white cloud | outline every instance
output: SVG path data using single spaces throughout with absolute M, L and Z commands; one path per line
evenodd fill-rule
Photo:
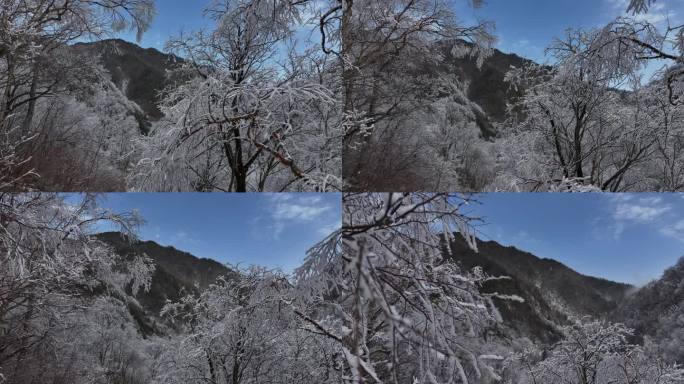
M 532 233 L 526 230 L 520 230 L 515 233 L 511 239 L 511 245 L 522 246 L 538 246 L 544 244 L 544 241 L 536 236 L 535 233 Z
M 663 23 L 675 17 L 676 13 L 673 11 L 667 9 L 664 3 L 656 3 L 651 6 L 648 12 L 636 15 L 635 20 L 647 22 L 655 25 Z
M 526 39 L 521 39 L 514 43 L 514 46 L 521 47 L 525 47 L 530 45 L 530 41 Z
M 276 220 L 285 220 L 308 221 L 314 220 L 330 210 L 332 207 L 324 203 L 320 196 L 303 196 L 293 197 L 289 196 L 288 198 L 277 201 L 272 209 L 272 217 Z
M 670 210 L 670 206 L 654 206 L 646 205 L 624 204 L 619 204 L 616 208 L 614 215 L 615 219 L 619 221 L 632 221 L 644 223 L 647 222 L 651 222 Z
M 175 247 L 179 249 L 186 246 L 191 245 L 198 245 L 203 243 L 202 241 L 193 236 L 193 234 L 184 230 L 178 230 L 174 232 L 167 231 L 163 231 L 159 226 L 155 226 L 153 229 L 154 232 L 150 234 L 154 239 L 157 243 L 166 246 L 171 246 Z
M 276 205 L 273 215 L 273 218 L 277 220 L 291 220 L 310 221 L 318 217 L 330 209 L 330 207 L 324 206 L 307 206 L 298 204 L 286 203 Z
M 658 196 L 650 196 L 645 197 L 642 197 L 637 200 L 642 204 L 659 204 L 663 202 L 663 201 L 662 197 Z
M 539 241 L 530 234 L 530 233 L 524 230 L 521 230 L 516 233 L 514 237 L 517 241 L 537 242 Z
M 660 229 L 660 234 L 661 233 L 667 236 L 672 237 L 681 241 L 684 241 L 684 219 L 678 221 L 673 224 L 665 226 Z
M 522 38 L 515 40 L 506 40 L 502 38 L 497 41 L 497 48 L 505 52 L 510 52 L 531 59 L 542 62 L 545 56 L 544 49 L 536 45 L 529 38 Z
M 615 239 L 619 238 L 627 228 L 634 226 L 647 226 L 665 235 L 684 238 L 684 220 L 681 221 L 681 228 L 677 226 L 679 223 L 672 225 L 672 220 L 677 220 L 677 216 L 672 207 L 662 196 L 653 195 L 649 195 L 641 197 L 637 194 L 615 194 L 608 197 L 612 221 L 606 227 L 613 235 Z M 599 219 L 595 224 L 600 226 L 601 224 Z
M 285 230 L 292 225 L 303 224 L 310 224 L 317 225 L 316 233 L 322 236 L 327 236 L 340 226 L 339 222 L 335 225 L 331 224 L 331 215 L 334 211 L 332 204 L 319 195 L 307 194 L 286 194 L 282 193 L 269 195 L 266 200 L 264 207 L 266 214 L 252 220 L 253 226 L 258 227 L 258 231 L 253 231 L 257 237 L 264 238 L 264 233 L 268 233 L 268 238 L 274 240 L 278 240 Z
M 670 9 L 665 2 L 656 2 L 652 4 L 647 12 L 634 15 L 627 11 L 631 0 L 605 0 L 610 7 L 611 11 L 610 17 L 624 16 L 631 17 L 638 21 L 647 22 L 654 25 L 665 25 L 667 22 L 676 18 L 677 13 Z
M 318 204 L 322 202 L 322 196 L 318 195 L 314 195 L 310 196 L 303 196 L 298 198 L 299 203 L 310 204 Z
M 259 241 L 266 241 L 279 240 L 285 228 L 285 223 L 281 221 L 275 221 L 270 218 L 262 216 L 256 216 L 249 221 L 251 237 Z
M 270 225 L 269 228 L 272 232 L 273 238 L 277 240 L 281 237 L 280 236 L 285 228 L 285 226 L 283 222 L 279 222 L 277 221 Z
M 613 194 L 608 194 L 608 199 L 612 202 L 623 202 L 630 201 L 634 199 L 634 195 L 633 194 L 623 193 L 611 193 Z
M 621 236 L 625 229 L 625 224 L 622 222 L 616 222 L 613 227 L 613 236 L 616 240 L 617 239 Z
M 663 201 L 662 197 L 656 196 L 635 197 L 635 195 L 629 194 L 625 194 L 610 198 L 614 204 L 613 215 L 616 221 L 628 222 L 645 223 L 652 222 L 671 210 L 671 206 Z

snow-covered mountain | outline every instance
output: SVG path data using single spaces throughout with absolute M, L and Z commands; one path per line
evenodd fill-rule
M 474 109 L 477 122 L 485 138 L 496 135 L 493 124 L 505 118 L 507 104 L 520 94 L 504 82 L 504 75 L 513 67 L 521 67 L 531 61 L 514 54 L 508 54 L 495 49 L 479 68 L 474 58 L 466 57 L 457 57 L 452 54 L 454 43 L 442 42 L 433 47 L 437 56 L 444 58 L 438 62 L 424 62 L 418 68 L 422 75 L 435 76 L 446 73 L 456 75 L 461 82 L 468 84 L 467 96 L 470 101 L 480 107 Z M 133 43 L 119 39 L 109 39 L 90 43 L 79 43 L 72 46 L 77 53 L 99 56 L 102 64 L 109 73 L 114 84 L 132 101 L 139 105 L 144 112 L 148 121 L 155 121 L 163 116 L 157 105 L 158 95 L 170 81 L 167 75 L 182 59 L 153 48 L 143 48 Z
M 657 348 L 660 355 L 671 356 L 673 362 L 681 357 L 682 326 L 681 321 L 681 307 L 684 303 L 683 277 L 684 259 L 665 273 L 662 278 L 640 289 L 629 285 L 583 275 L 556 261 L 541 258 L 513 247 L 507 247 L 492 241 L 478 241 L 478 252 L 472 251 L 461 238 L 457 237 L 444 252 L 448 252 L 449 260 L 468 270 L 480 268 L 484 274 L 503 278 L 483 280 L 482 293 L 499 295 L 502 299 L 492 296 L 501 321 L 485 327 L 479 338 L 469 340 L 473 347 L 486 345 L 488 349 L 497 353 L 485 355 L 485 359 L 498 359 L 502 356 L 525 351 L 530 345 L 543 355 L 552 350 L 562 342 L 569 329 L 578 324 L 576 320 L 587 315 L 599 321 L 593 324 L 606 324 L 600 320 L 623 321 L 637 330 L 638 343 L 650 348 Z M 229 281 L 239 281 L 235 272 L 213 260 L 199 258 L 171 247 L 162 246 L 152 241 L 130 241 L 118 232 L 96 234 L 98 239 L 112 247 L 115 252 L 128 257 L 145 254 L 155 262 L 156 266 L 149 291 L 125 300 L 131 316 L 128 326 L 136 328 L 143 339 L 158 340 L 183 334 L 188 330 L 157 315 L 165 303 L 178 301 L 186 293 L 215 295 L 223 301 L 225 292 L 211 285 L 221 276 L 227 276 Z M 644 336 L 653 339 L 655 343 L 644 342 Z M 208 309 L 215 309 L 216 303 L 210 302 Z M 492 365 L 503 372 L 504 366 Z M 280 283 L 289 284 L 286 279 L 280 279 Z M 505 375 L 517 375 L 506 371 Z
M 168 246 L 164 246 L 152 241 L 128 241 L 121 233 L 113 232 L 97 234 L 98 239 L 109 245 L 120 255 L 129 256 L 145 254 L 153 260 L 156 268 L 152 277 L 151 287 L 148 292 L 140 291 L 136 298 L 141 307 L 134 304 L 129 304 L 129 310 L 138 323 L 141 333 L 163 333 L 163 329 L 156 326 L 160 311 L 167 301 L 177 302 L 186 294 L 197 294 L 216 281 L 219 276 L 228 276 L 234 272 L 222 264 L 210 259 L 200 258 L 193 255 Z
M 646 285 L 635 292 L 622 302 L 615 315 L 615 320 L 623 322 L 630 327 L 634 328 L 639 339 L 647 338 L 654 342 L 661 351 L 662 355 L 667 357 L 671 361 L 684 362 L 684 257 L 681 257 L 676 265 L 666 270 L 660 279 L 655 280 Z
M 587 315 L 594 317 L 605 318 L 612 314 L 635 287 L 629 285 L 583 275 L 555 260 L 540 258 L 532 254 L 513 247 L 507 247 L 493 241 L 478 241 L 478 253 L 472 251 L 458 235 L 451 244 L 452 258 L 466 269 L 481 267 L 486 274 L 493 276 L 506 276 L 510 279 L 491 280 L 482 289 L 489 293 L 495 292 L 507 295 L 516 295 L 523 298 L 524 302 L 494 299 L 495 303 L 512 335 L 525 337 L 542 342 L 554 341 L 559 336 L 558 327 L 566 323 L 569 317 L 579 317 Z
M 72 46 L 76 53 L 98 56 L 101 64 L 107 71 L 111 77 L 112 82 L 117 86 L 128 99 L 134 102 L 141 108 L 145 115 L 142 117 L 146 124 L 162 117 L 162 113 L 158 106 L 158 95 L 169 83 L 168 71 L 173 69 L 183 59 L 163 53 L 153 48 L 145 49 L 135 44 L 119 39 L 110 39 L 89 43 L 79 43 Z
M 635 342 L 641 344 L 647 339 L 653 342 L 651 346 L 659 350 L 660 355 L 668 357 L 671 362 L 684 360 L 684 258 L 663 273 L 662 277 L 638 288 L 631 285 L 583 275 L 555 260 L 541 258 L 511 246 L 506 247 L 493 241 L 478 241 L 478 253 L 472 251 L 461 238 L 457 237 L 451 244 L 451 258 L 467 269 L 481 267 L 486 274 L 493 276 L 506 276 L 510 278 L 489 281 L 482 289 L 486 292 L 521 296 L 525 302 L 493 299 L 504 320 L 503 337 L 526 337 L 537 342 L 548 343 L 557 341 L 560 335 L 558 331 L 571 318 L 580 318 L 584 316 L 623 323 L 635 330 Z
M 509 278 L 489 281 L 482 289 L 486 292 L 521 296 L 525 302 L 494 299 L 497 307 L 503 318 L 505 326 L 501 331 L 505 337 L 526 337 L 538 342 L 547 343 L 555 341 L 559 335 L 558 327 L 567 323 L 569 316 L 581 316 L 608 317 L 613 315 L 635 288 L 630 285 L 583 275 L 556 261 L 541 258 L 513 247 L 503 246 L 493 241 L 479 241 L 477 253 L 468 248 L 465 242 L 459 237 L 451 243 L 452 260 L 457 262 L 465 269 L 481 267 L 486 274 L 493 276 L 505 276 Z M 146 254 L 156 263 L 150 291 L 138 293 L 137 300 L 141 306 L 138 317 L 144 332 L 157 332 L 151 325 L 168 299 L 175 302 L 185 293 L 198 293 L 205 289 L 220 276 L 235 273 L 225 266 L 213 260 L 200 258 L 172 247 L 159 245 L 153 241 L 128 241 L 118 233 L 101 233 L 98 238 L 113 247 L 117 253 L 124 255 Z M 655 286 L 648 286 L 643 290 L 653 290 Z
M 465 42 L 441 42 L 435 45 L 432 49 L 441 60 L 423 62 L 418 68 L 421 74 L 431 76 L 444 76 L 448 74 L 455 75 L 462 84 L 466 84 L 466 97 L 473 106 L 472 110 L 483 137 L 490 138 L 496 135 L 495 123 L 503 121 L 507 115 L 507 105 L 522 94 L 521 90 L 515 90 L 504 79 L 506 74 L 513 67 L 520 68 L 532 62 L 528 59 L 512 54 L 493 49 L 490 56 L 483 60 L 479 67 L 474 57 L 459 57 L 454 55 L 454 44 L 469 44 Z

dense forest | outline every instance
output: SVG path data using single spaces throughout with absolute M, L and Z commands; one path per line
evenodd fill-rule
M 479 192 L 684 192 L 684 25 L 654 15 L 667 0 L 615 0 L 622 15 L 588 28 L 572 28 L 548 42 L 543 61 L 496 50 L 500 36 L 493 21 L 467 17 L 461 11 L 483 9 L 485 0 L 205 0 L 200 28 L 176 28 L 152 49 L 144 41 L 168 2 L 149 0 L 0 0 L 0 384 L 290 384 L 294 383 L 393 384 L 684 384 L 684 255 L 657 278 L 641 286 L 585 275 L 558 261 L 484 238 L 478 230 L 486 221 L 472 212 Z M 149 240 L 140 200 L 129 210 L 108 208 L 99 192 L 341 192 L 342 217 L 334 224 L 311 220 L 315 208 L 303 203 L 277 214 L 302 217 L 316 237 L 288 271 L 265 265 L 231 265 Z M 649 196 L 659 203 L 607 211 L 608 200 L 592 201 L 592 220 L 577 225 L 600 227 L 629 215 L 617 228 L 599 228 L 593 240 L 630 231 L 660 222 L 657 245 L 640 256 L 646 258 L 680 249 L 684 236 L 684 222 L 672 202 Z M 286 228 L 268 204 L 247 211 L 250 194 L 213 193 L 214 202 L 245 196 L 229 210 L 202 213 L 183 206 L 163 206 L 164 220 L 183 212 L 182 227 L 199 217 L 215 230 L 228 222 L 300 241 L 303 230 Z M 233 240 L 274 247 L 262 260 L 286 259 L 292 251 L 265 236 Z M 566 230 L 562 243 L 581 240 L 559 212 L 569 208 L 555 204 L 555 230 Z M 496 224 L 516 229 L 534 216 Z M 595 256 L 608 249 L 604 244 L 586 253 Z
M 155 20 L 154 0 L 100 1 L 4 1 L 0 34 L 0 101 L 2 189 L 58 191 L 309 191 L 350 190 L 501 191 L 680 191 L 683 187 L 681 129 L 684 125 L 682 98 L 682 26 L 648 22 L 653 0 L 631 0 L 622 16 L 599 28 L 570 30 L 547 45 L 546 62 L 538 63 L 494 50 L 498 38 L 494 24 L 485 20 L 474 26 L 461 22 L 452 0 L 209 1 L 204 12 L 208 29 L 179 32 L 168 39 L 154 66 L 130 57 L 130 46 L 84 49 L 84 42 L 97 42 L 131 29 L 141 37 Z M 111 49 L 125 51 L 118 59 Z
M 0 190 L 89 191 L 321 191 L 341 189 L 341 122 L 339 60 L 326 53 L 338 44 L 335 7 L 328 9 L 323 1 L 210 1 L 204 13 L 213 30 L 187 31 L 169 39 L 165 48 L 174 60 L 162 76 L 158 93 L 151 86 L 135 99 L 128 98 L 129 88 L 142 87 L 108 70 L 102 59 L 106 53 L 79 47 L 84 41 L 96 41 L 130 29 L 141 37 L 154 20 L 156 6 L 154 0 L 60 1 L 2 1 L 0 31 L 0 132 Z M 303 28 L 317 29 L 319 23 L 324 44 L 321 50 L 319 41 L 295 41 L 294 32 Z M 139 74 L 135 80 L 146 82 L 144 65 L 130 70 Z
M 0 194 L 0 383 L 57 383 L 472 383 L 674 384 L 684 382 L 684 368 L 677 365 L 682 356 L 683 259 L 660 279 L 640 288 L 581 275 L 561 264 L 474 237 L 476 218 L 460 213 L 469 196 L 438 194 L 346 194 L 343 226 L 310 248 L 303 264 L 290 274 L 257 266 L 242 268 L 227 266 L 135 237 L 143 218 L 136 214 L 103 209 L 94 195 L 66 199 L 62 194 Z M 103 222 L 120 232 L 96 233 Z
M 497 38 L 494 25 L 485 21 L 472 25 L 462 23 L 450 2 L 389 0 L 377 2 L 347 2 L 349 23 L 341 28 L 349 63 L 344 75 L 345 109 L 354 122 L 344 135 L 344 179 L 351 189 L 361 191 L 682 191 L 682 129 L 684 125 L 683 87 L 683 25 L 653 25 L 646 16 L 655 1 L 633 0 L 625 5 L 625 15 L 594 29 L 572 29 L 548 44 L 544 64 L 504 54 L 492 48 Z M 385 22 L 388 17 L 397 21 L 390 29 Z

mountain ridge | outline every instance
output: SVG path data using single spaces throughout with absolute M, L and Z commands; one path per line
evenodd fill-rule
M 144 334 L 159 333 L 164 333 L 158 326 L 160 311 L 167 302 L 178 302 L 185 294 L 199 294 L 221 276 L 233 276 L 238 273 L 212 259 L 200 258 L 170 246 L 164 246 L 149 240 L 139 240 L 131 239 L 119 232 L 105 232 L 95 235 L 96 238 L 112 248 L 117 254 L 126 257 L 144 254 L 151 258 L 155 265 L 150 288 L 146 293 L 142 291 L 135 297 L 139 303 L 141 308 L 129 308 Z
M 542 258 L 512 246 L 504 246 L 494 241 L 477 240 L 478 252 L 473 251 L 461 236 L 457 235 L 449 244 L 451 252 L 445 246 L 443 251 L 447 259 L 458 262 L 465 271 L 480 266 L 484 273 L 491 276 L 507 276 L 512 279 L 490 281 L 484 284 L 482 288 L 485 293 L 495 292 L 507 295 L 516 295 L 525 299 L 524 303 L 493 299 L 503 318 L 515 334 L 548 343 L 558 339 L 558 326 L 566 324 L 571 317 L 580 317 L 588 315 L 607 319 L 634 288 L 629 284 L 614 282 L 601 278 L 580 274 L 557 260 Z
M 492 300 L 503 321 L 497 325 L 498 335 L 506 339 L 524 338 L 547 345 L 553 344 L 561 338 L 560 328 L 574 319 L 586 316 L 611 321 L 623 322 L 636 329 L 638 339 L 645 336 L 663 338 L 663 327 L 656 326 L 661 309 L 654 310 L 647 299 L 670 291 L 666 304 L 671 317 L 676 321 L 676 313 L 684 304 L 684 279 L 678 280 L 684 273 L 684 258 L 675 266 L 667 270 L 661 278 L 639 288 L 628 284 L 582 274 L 554 259 L 542 258 L 513 246 L 505 246 L 493 241 L 477 240 L 478 252 L 473 251 L 459 234 L 449 244 L 450 251 L 443 242 L 445 259 L 459 264 L 464 271 L 480 267 L 486 276 L 509 278 L 487 280 L 480 288 L 483 293 L 520 296 L 524 301 L 506 300 L 493 296 Z M 185 294 L 199 294 L 221 276 L 237 276 L 237 272 L 212 259 L 198 257 L 170 246 L 164 246 L 149 240 L 132 240 L 117 232 L 105 232 L 94 236 L 124 257 L 145 254 L 153 260 L 156 266 L 149 292 L 138 292 L 137 303 L 129 302 L 129 308 L 143 335 L 163 334 L 173 327 L 158 316 L 166 302 L 178 302 Z M 650 321 L 643 321 L 642 311 L 656 317 Z
M 119 39 L 106 39 L 93 42 L 81 42 L 70 46 L 76 54 L 92 55 L 99 58 L 99 62 L 109 74 L 113 83 L 121 90 L 128 99 L 136 103 L 146 115 L 145 121 L 141 123 L 141 133 L 147 133 L 151 123 L 162 118 L 163 114 L 158 105 L 160 93 L 172 82 L 168 74 L 184 60 L 177 56 L 165 53 L 153 48 L 143 48 L 134 43 Z
M 477 106 L 470 108 L 475 118 L 475 122 L 479 128 L 483 139 L 492 139 L 497 136 L 496 124 L 505 121 L 508 105 L 523 94 L 522 90 L 512 88 L 504 80 L 507 72 L 513 67 L 521 67 L 534 62 L 513 53 L 506 53 L 494 48 L 491 49 L 491 54 L 478 65 L 477 58 L 469 56 L 462 57 L 454 54 L 455 46 L 460 44 L 472 48 L 472 43 L 459 40 L 457 41 L 439 41 L 431 47 L 434 57 L 443 58 L 437 61 L 430 59 L 422 59 L 417 71 L 418 75 L 437 76 L 448 74 L 453 74 L 466 88 L 465 94 L 469 102 Z
M 114 84 L 132 101 L 139 105 L 146 115 L 146 120 L 141 129 L 142 133 L 147 133 L 150 123 L 162 119 L 163 115 L 158 106 L 159 95 L 171 81 L 168 75 L 183 59 L 175 55 L 162 52 L 154 48 L 143 48 L 134 43 L 120 39 L 107 39 L 94 42 L 77 43 L 71 46 L 78 53 L 99 56 L 101 63 L 110 75 Z M 456 57 L 452 54 L 453 44 L 471 44 L 464 41 L 453 42 L 443 41 L 435 44 L 432 48 L 436 54 L 444 58 L 440 63 L 427 61 L 423 62 L 420 70 L 421 74 L 434 75 L 441 73 L 451 73 L 456 75 L 460 81 L 468 84 L 467 98 L 482 109 L 472 108 L 476 121 L 484 139 L 493 138 L 497 134 L 494 124 L 503 120 L 506 113 L 507 104 L 515 98 L 521 95 L 520 91 L 514 90 L 504 82 L 504 76 L 511 66 L 523 66 L 533 61 L 512 53 L 506 53 L 492 48 L 492 53 L 479 67 L 474 57 Z

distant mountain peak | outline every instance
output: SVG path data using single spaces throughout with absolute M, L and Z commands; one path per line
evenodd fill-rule
M 156 266 L 149 292 L 139 292 L 137 299 L 145 313 L 144 315 L 139 314 L 135 317 L 144 319 L 139 321 L 144 332 L 151 333 L 157 331 L 150 329 L 145 330 L 145 324 L 152 323 L 144 318 L 156 318 L 167 301 L 178 301 L 183 294 L 197 294 L 207 288 L 221 276 L 231 276 L 237 273 L 224 265 L 214 260 L 206 258 L 199 258 L 187 252 L 179 250 L 173 247 L 161 245 L 153 241 L 132 239 L 120 232 L 104 232 L 94 236 L 99 240 L 110 246 L 120 255 L 124 256 L 145 254 L 153 260 Z
M 430 73 L 447 73 L 456 75 L 461 82 L 468 83 L 467 96 L 470 101 L 479 107 L 472 109 L 483 138 L 487 139 L 495 137 L 497 133 L 495 124 L 504 120 L 507 115 L 507 108 L 514 100 L 522 95 L 522 91 L 513 89 L 504 80 L 505 75 L 513 67 L 522 67 L 528 65 L 534 61 L 519 56 L 513 53 L 505 53 L 495 48 L 491 48 L 491 55 L 483 61 L 482 65 L 478 67 L 476 58 L 467 56 L 463 57 L 456 56 L 452 53 L 454 45 L 463 44 L 472 47 L 472 43 L 460 40 L 454 41 L 441 41 L 433 48 L 444 58 L 440 63 L 433 65 L 426 64 L 422 65 L 423 71 Z
M 93 42 L 73 44 L 72 48 L 78 53 L 92 54 L 100 57 L 101 63 L 109 73 L 113 82 L 125 95 L 128 99 L 134 102 L 145 112 L 148 121 L 153 121 L 160 119 L 163 115 L 158 106 L 160 94 L 168 84 L 168 77 L 167 72 L 174 69 L 183 60 L 176 56 L 164 53 L 154 48 L 143 48 L 133 43 L 120 39 L 109 39 Z

